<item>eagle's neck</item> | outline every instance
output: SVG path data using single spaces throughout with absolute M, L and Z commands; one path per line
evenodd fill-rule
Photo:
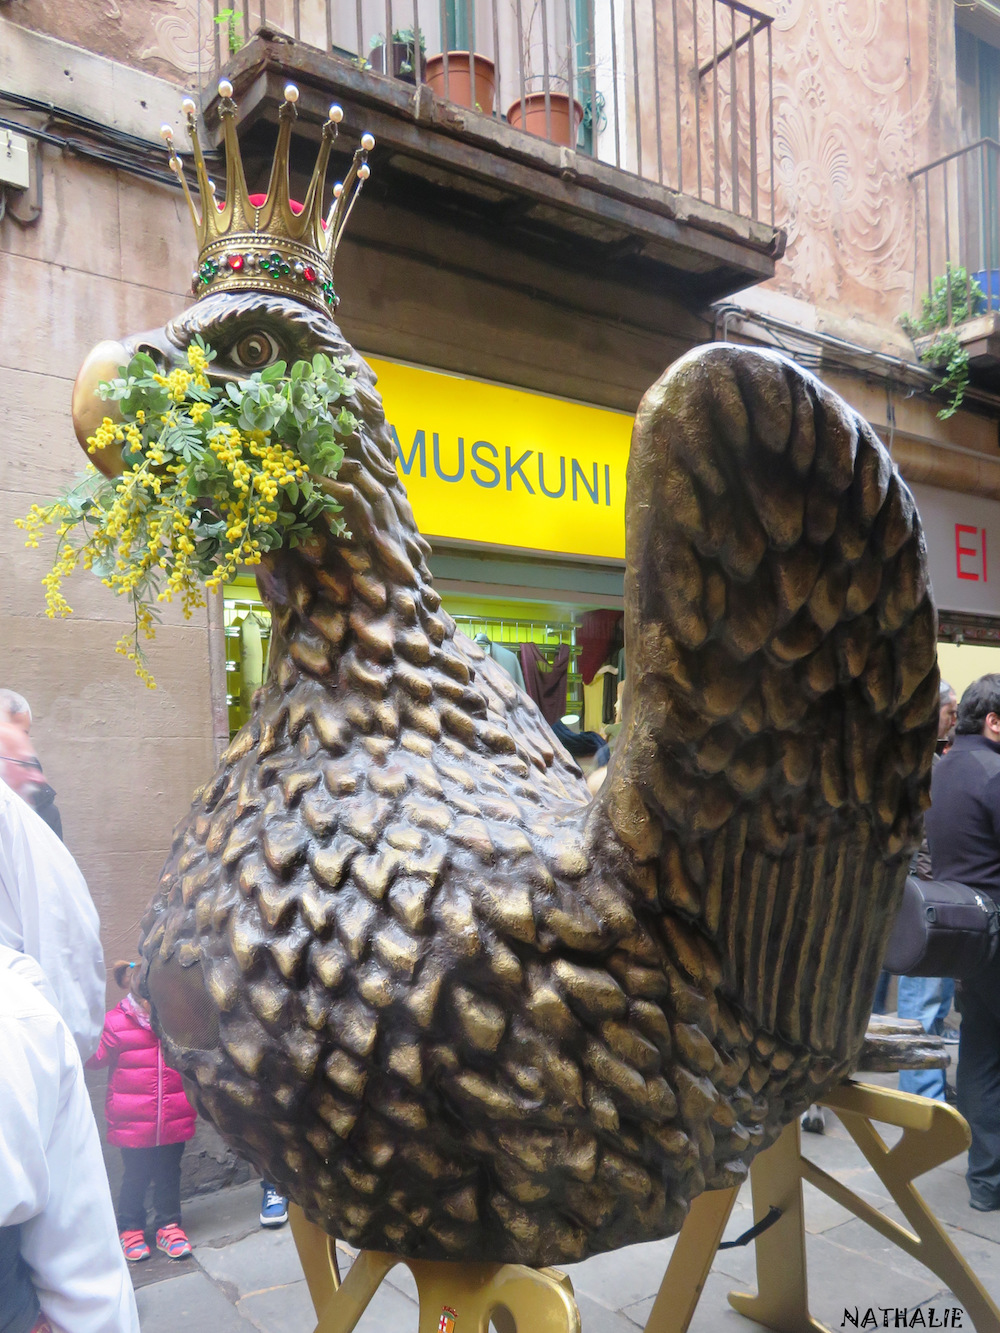
M 386 693 L 395 659 L 418 671 L 448 664 L 441 659 L 453 656 L 454 621 L 442 609 L 425 560 L 431 548 L 417 531 L 404 490 L 392 468 L 383 468 L 377 477 L 369 467 L 347 458 L 336 481 L 322 485 L 340 504 L 349 535 L 333 536 L 327 527 L 318 528 L 304 545 L 266 555 L 258 572 L 258 587 L 273 616 L 268 685 L 287 692 L 305 678 L 339 693 L 358 691 L 376 701 Z

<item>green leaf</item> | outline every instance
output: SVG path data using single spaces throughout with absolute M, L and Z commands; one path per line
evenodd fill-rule
M 335 428 L 341 435 L 348 436 L 353 435 L 357 430 L 359 426 L 358 418 L 346 407 L 341 409 L 336 419 Z

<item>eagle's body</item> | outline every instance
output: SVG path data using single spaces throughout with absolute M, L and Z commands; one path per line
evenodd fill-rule
M 254 321 L 268 328 L 286 359 L 315 350 L 349 354 L 360 372 L 354 410 L 363 422 L 336 484 L 351 539 L 320 533 L 307 547 L 270 557 L 259 582 L 274 615 L 270 675 L 250 719 L 181 824 L 144 929 L 145 979 L 168 1056 L 188 1078 L 198 1105 L 230 1142 L 328 1231 L 361 1246 L 423 1257 L 557 1262 L 676 1232 L 697 1193 L 739 1180 L 754 1154 L 851 1064 L 862 1040 L 882 948 L 920 822 L 936 731 L 935 623 L 913 503 L 872 431 L 816 380 L 777 356 L 719 345 L 688 356 L 649 392 L 638 415 L 629 470 L 625 721 L 607 782 L 595 800 L 533 705 L 452 623 L 434 592 L 371 374 L 326 319 L 282 299 L 208 297 L 168 331 L 165 345 L 181 348 L 197 329 L 222 350 Z

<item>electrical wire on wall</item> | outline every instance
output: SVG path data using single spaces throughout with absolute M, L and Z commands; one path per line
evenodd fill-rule
M 886 352 L 876 351 L 823 331 L 800 328 L 782 319 L 741 307 L 729 301 L 713 305 L 717 341 L 729 341 L 729 328 L 734 321 L 740 323 L 742 333 L 748 328 L 758 331 L 748 335 L 755 342 L 763 341 L 785 352 L 799 364 L 812 371 L 833 372 L 863 378 L 870 382 L 884 382 L 888 376 L 897 392 L 905 389 L 905 397 L 921 396 L 937 402 L 931 395 L 940 378 L 918 363 Z M 1000 395 L 975 387 L 966 389 L 964 407 L 969 410 L 977 410 L 995 418 L 1000 411 Z
M 58 148 L 69 154 L 95 161 L 117 170 L 176 189 L 181 188 L 177 179 L 166 167 L 163 149 L 159 141 L 147 140 L 51 103 L 0 89 L 0 104 L 45 117 L 42 127 L 0 116 L 0 128 Z M 210 166 L 221 167 L 223 159 L 220 152 L 210 151 L 204 155 Z

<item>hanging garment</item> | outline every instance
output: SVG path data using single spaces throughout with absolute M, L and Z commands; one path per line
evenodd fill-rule
M 485 633 L 476 634 L 475 640 L 511 677 L 520 690 L 525 690 L 525 682 L 520 663 L 516 653 L 500 644 L 493 643 Z
M 614 721 L 614 705 L 617 688 L 617 672 L 615 667 L 608 663 L 599 668 L 590 684 L 585 684 L 583 688 L 584 698 L 584 726 L 586 730 L 599 732 L 603 734 L 606 724 Z M 614 682 L 613 691 L 611 717 L 606 719 L 606 697 L 609 682 Z
M 263 685 L 267 645 L 269 641 L 270 621 L 254 611 L 250 611 L 240 621 L 241 677 L 240 702 L 245 715 L 249 717 L 254 693 Z
M 535 643 L 525 643 L 520 646 L 520 659 L 525 681 L 525 691 L 537 703 L 542 714 L 550 726 L 559 720 L 566 711 L 567 693 L 567 680 L 570 657 L 569 645 L 561 645 L 551 663 Z
M 610 666 L 602 672 L 604 685 L 602 706 L 602 723 L 606 726 L 615 721 L 618 679 L 616 666 Z
M 591 682 L 598 670 L 621 646 L 623 616 L 621 610 L 596 610 L 584 613 L 577 635 L 577 641 L 580 647 L 579 668 L 585 685 Z

